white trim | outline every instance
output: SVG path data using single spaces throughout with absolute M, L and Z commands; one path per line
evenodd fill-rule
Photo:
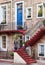
M 2 36 L 6 36 L 6 48 L 3 48 L 2 46 L 2 42 L 1 44 L 1 48 L 3 51 L 7 51 L 7 47 L 8 41 L 8 36 L 6 35 L 2 35 L 1 38 L 2 39 Z M 1 41 L 2 41 L 3 40 L 1 40 Z
M 26 61 L 16 52 L 14 52 L 14 63 L 17 63 L 26 64 Z
M 2 38 L 0 34 L 0 49 L 2 45 Z
M 37 18 L 44 18 L 44 7 L 43 3 L 39 4 L 37 4 Z M 41 4 L 42 5 L 43 9 L 43 16 L 42 17 L 38 17 L 38 8 Z
M 38 46 L 38 57 L 43 57 L 44 59 L 45 55 L 45 43 L 39 43 Z M 39 51 L 40 51 L 39 47 L 40 45 L 44 45 L 44 56 L 39 56 Z
M 27 7 L 26 10 L 26 19 L 32 19 L 33 15 L 33 12 L 32 7 Z M 27 18 L 28 9 L 31 9 L 31 17 L 29 18 Z
M 8 21 L 7 19 L 8 19 L 7 15 L 7 11 L 8 7 L 7 9 L 7 4 L 2 4 L 1 6 L 0 4 L 0 8 L 2 6 L 6 6 L 6 23 L 3 25 L 7 25 Z
M 23 3 L 23 13 L 22 11 L 23 15 L 23 28 L 24 26 L 24 1 L 18 1 L 20 2 L 16 2 L 15 5 L 15 28 L 17 31 L 17 4 L 22 3 Z

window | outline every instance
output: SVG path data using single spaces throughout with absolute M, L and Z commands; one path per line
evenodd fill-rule
M 30 40 L 30 36 L 29 35 L 25 35 L 25 41 L 26 41 Z
M 31 19 L 32 17 L 32 7 L 28 7 L 27 9 L 26 7 L 26 19 Z
M 44 17 L 44 8 L 43 4 L 38 4 L 37 7 L 37 17 L 40 18 Z
M 6 48 L 6 36 L 2 36 L 2 48 Z
M 45 44 L 39 44 L 38 47 L 38 56 L 43 56 L 44 58 L 45 54 L 45 49 L 44 51 L 45 47 Z
M 1 5 L 0 8 L 0 23 L 2 24 L 6 24 L 6 5 Z

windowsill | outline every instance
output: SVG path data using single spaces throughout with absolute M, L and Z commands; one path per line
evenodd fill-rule
M 1 24 L 0 22 L 0 25 L 9 25 L 7 23 L 5 24 Z
M 44 16 L 40 17 L 36 17 L 39 18 L 44 18 Z
M 33 17 L 29 18 L 26 17 L 26 20 L 31 20 L 32 18 Z
M 2 48 L 1 47 L 2 51 L 7 51 L 7 48 Z
M 44 58 L 45 58 L 45 56 L 39 56 L 37 57 Z

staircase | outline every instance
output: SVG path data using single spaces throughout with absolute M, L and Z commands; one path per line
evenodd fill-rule
M 43 27 L 43 22 L 40 21 L 36 23 L 31 29 L 29 28 L 27 32 L 26 30 L 26 34 L 30 35 L 31 38 L 38 30 L 41 30 L 39 29 Z
M 23 59 L 27 64 L 29 64 L 36 62 L 34 59 L 33 59 L 25 52 L 25 49 L 27 46 L 31 46 L 34 45 L 36 43 L 36 41 L 40 39 L 41 36 L 42 36 L 43 34 L 42 34 L 43 33 L 42 30 L 40 29 L 43 26 L 41 22 L 38 22 L 31 31 L 30 30 L 26 32 L 26 34 L 29 33 L 30 36 L 31 36 L 30 40 L 27 41 L 25 45 L 24 48 L 22 48 L 14 52 L 17 52 Z M 41 34 L 40 34 L 41 33 Z
M 25 48 L 22 48 L 16 51 L 23 59 L 26 63 L 26 64 L 30 64 L 36 62 L 36 61 L 29 56 L 24 49 Z
M 38 40 L 40 40 L 40 39 L 45 33 L 44 34 L 45 30 L 44 32 L 42 28 L 43 28 L 43 27 L 34 34 L 31 38 L 29 38 L 31 39 L 26 42 L 25 47 L 30 46 L 31 46 L 35 45 Z

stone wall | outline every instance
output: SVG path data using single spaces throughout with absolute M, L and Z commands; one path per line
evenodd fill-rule
M 0 0 L 0 6 L 1 4 L 9 4 L 7 6 L 8 8 L 7 14 L 6 14 L 8 18 L 7 19 L 8 22 L 17 22 L 15 21 L 15 12 L 16 10 L 15 10 L 15 4 L 16 2 L 24 1 L 24 22 L 27 22 L 27 26 L 29 26 L 30 27 L 30 24 L 32 24 L 33 27 L 37 21 L 38 22 L 40 20 L 42 21 L 42 19 L 44 19 L 45 17 L 41 19 L 38 19 L 36 15 L 37 15 L 37 5 L 38 3 L 45 3 L 45 0 Z M 33 10 L 33 16 L 32 19 L 30 19 L 28 20 L 26 19 L 26 9 L 27 7 L 32 7 Z M 9 36 L 9 42 L 8 42 L 8 50 L 12 50 L 12 44 L 14 44 L 12 43 L 12 35 Z M 44 16 L 45 16 L 45 12 L 44 12 Z M 45 8 L 44 8 L 44 11 L 45 11 Z M 37 53 L 36 54 L 37 54 Z M 37 55 L 36 56 L 37 56 Z
M 45 12 L 44 13 L 44 18 L 40 18 L 42 19 L 38 18 L 37 17 L 37 4 L 41 3 L 45 3 L 45 1 L 43 0 L 44 1 L 40 0 L 41 1 L 37 0 L 32 1 L 34 0 L 29 1 L 31 0 L 26 1 L 28 0 L 22 0 L 24 3 L 24 22 L 26 22 L 28 24 L 26 25 L 30 27 L 30 24 L 32 24 L 32 26 L 36 24 L 36 22 L 40 21 L 41 20 L 42 21 L 45 17 Z M 4 4 L 9 4 L 7 5 L 8 9 L 7 14 L 7 18 L 8 22 L 16 22 L 15 19 L 16 21 L 15 16 L 15 10 L 16 12 L 15 8 L 15 4 L 16 2 L 20 2 L 21 0 L 20 1 L 16 0 L 0 0 L 0 5 L 1 3 Z M 30 19 L 26 19 L 26 8 L 28 7 L 32 7 L 33 12 L 32 10 L 33 14 L 32 12 L 32 18 Z M 45 10 L 45 8 L 44 6 L 44 12 Z M 28 5 L 27 6 L 27 4 L 28 4 Z
M 45 45 L 45 36 L 44 36 L 38 41 L 37 42 L 33 47 L 32 45 L 32 51 L 34 51 L 35 59 L 39 59 L 41 57 L 38 57 L 38 44 L 42 43 L 40 44 L 44 43 Z M 33 52 L 32 55 L 33 57 Z M 42 58 L 43 58 L 43 57 L 42 56 Z

